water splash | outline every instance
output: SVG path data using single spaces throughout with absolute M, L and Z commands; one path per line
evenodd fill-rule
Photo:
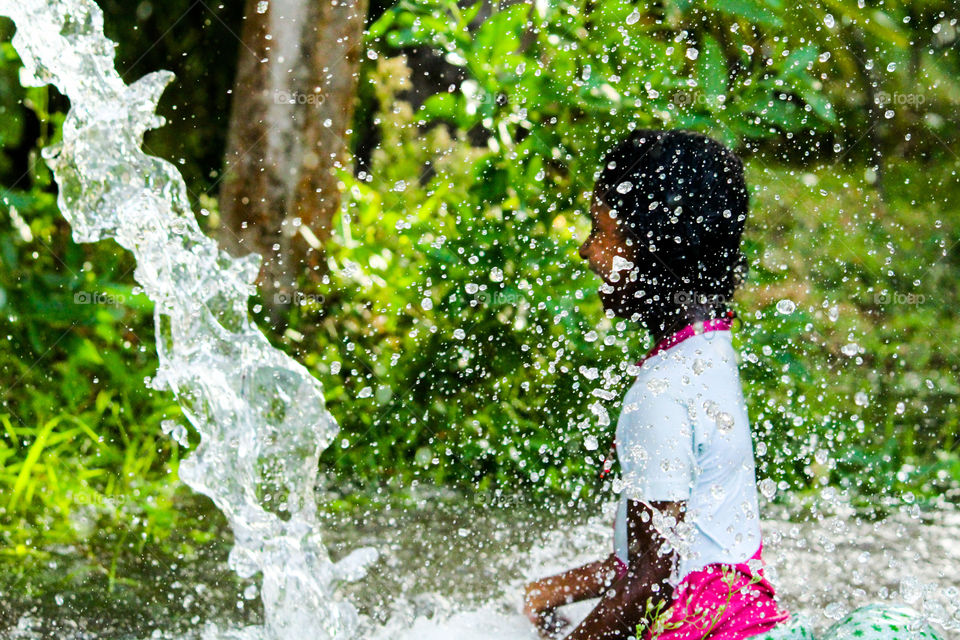
M 259 256 L 232 258 L 201 232 L 192 211 L 183 179 L 173 164 L 140 151 L 144 132 L 165 123 L 154 111 L 161 94 L 174 75 L 166 71 L 154 72 L 127 86 L 114 67 L 114 43 L 104 36 L 102 10 L 91 0 L 0 0 L 0 14 L 13 18 L 18 30 L 12 42 L 23 62 L 21 82 L 29 86 L 55 85 L 70 101 L 61 143 L 42 151 L 59 185 L 58 204 L 79 243 L 112 238 L 136 256 L 135 279 L 154 303 L 159 369 L 150 386 L 172 391 L 202 440 L 194 453 L 180 464 L 180 478 L 194 489 L 209 496 L 226 515 L 236 538 L 228 563 L 242 578 L 261 574 L 266 625 L 227 633 L 233 638 L 343 638 L 351 636 L 358 618 L 353 606 L 334 597 L 337 582 L 359 578 L 377 553 L 364 548 L 333 564 L 320 540 L 313 492 L 319 453 L 334 439 L 339 427 L 326 409 L 321 385 L 305 368 L 271 345 L 250 320 L 246 306 L 259 268 Z

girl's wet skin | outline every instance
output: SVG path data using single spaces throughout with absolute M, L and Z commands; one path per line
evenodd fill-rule
M 617 317 L 629 318 L 637 309 L 643 294 L 639 286 L 643 280 L 641 271 L 637 264 L 637 245 L 624 227 L 624 221 L 608 205 L 595 195 L 591 204 L 591 232 L 579 249 L 579 256 L 587 262 L 590 270 L 601 278 L 602 282 L 598 292 L 605 310 Z

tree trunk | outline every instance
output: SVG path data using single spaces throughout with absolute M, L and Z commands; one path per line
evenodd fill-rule
M 220 193 L 221 241 L 227 250 L 237 255 L 257 251 L 264 259 L 260 280 L 264 300 L 275 322 L 283 309 L 292 302 L 297 276 L 307 269 L 314 273 L 323 269 L 323 243 L 329 238 L 332 220 L 341 203 L 335 170 L 344 165 L 354 106 L 367 0 L 247 0 L 229 126 L 223 183 Z

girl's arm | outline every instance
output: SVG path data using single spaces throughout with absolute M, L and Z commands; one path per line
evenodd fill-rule
M 600 596 L 604 589 L 611 585 L 617 573 L 617 561 L 613 553 L 608 558 L 594 562 L 545 578 L 527 584 L 524 597 L 524 611 L 528 617 L 568 604 Z
M 627 574 L 613 584 L 590 614 L 567 636 L 567 640 L 620 640 L 625 636 L 632 637 L 640 623 L 651 623 L 646 618 L 647 602 L 654 606 L 659 602 L 669 602 L 672 595 L 672 588 L 668 582 L 674 559 L 674 553 L 661 555 L 660 550 L 665 541 L 652 525 L 656 513 L 644 503 L 630 500 L 628 504 L 628 515 L 627 522 L 630 560 Z M 683 518 L 685 502 L 654 502 L 652 506 L 663 516 L 676 518 L 677 522 Z

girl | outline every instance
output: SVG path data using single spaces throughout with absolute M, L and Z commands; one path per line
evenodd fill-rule
M 621 495 L 614 528 L 614 551 L 607 558 L 527 585 L 523 610 L 545 639 L 559 637 L 570 625 L 555 609 L 564 604 L 601 597 L 593 611 L 565 637 L 569 640 L 615 640 L 635 637 L 665 640 L 812 638 L 806 621 L 784 610 L 764 574 L 752 440 L 730 331 L 734 313 L 728 306 L 747 269 L 740 243 L 749 200 L 740 159 L 718 142 L 693 132 L 637 130 L 605 155 L 591 203 L 592 231 L 578 252 L 602 281 L 599 294 L 607 315 L 641 323 L 652 333 L 657 345 L 637 363 L 636 380 L 625 396 L 614 442 L 621 468 Z M 871 606 L 856 611 L 828 631 L 828 638 L 935 638 L 928 628 L 922 628 L 909 610 Z

